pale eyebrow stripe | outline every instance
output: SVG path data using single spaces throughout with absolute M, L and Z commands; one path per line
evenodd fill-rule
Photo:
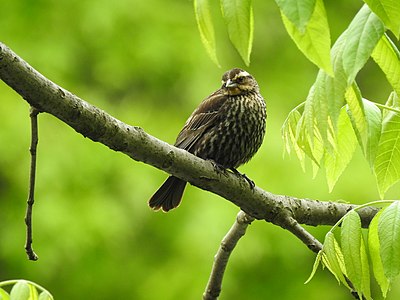
M 242 71 L 235 77 L 250 77 L 251 75 L 246 71 Z

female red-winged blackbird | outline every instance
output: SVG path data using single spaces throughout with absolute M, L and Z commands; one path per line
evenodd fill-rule
M 249 161 L 261 146 L 265 134 L 266 116 L 266 106 L 263 98 L 259 92 L 259 88 L 255 79 L 247 72 L 241 69 L 235 68 L 225 73 L 222 78 L 222 87 L 205 99 L 187 120 L 176 141 L 175 146 L 186 150 L 201 158 L 213 161 L 219 167 L 230 169 L 236 173 L 236 168 Z M 161 209 L 166 212 L 179 205 L 187 182 L 171 175 L 149 200 L 149 206 L 156 210 Z M 248 181 L 252 183 L 247 177 Z

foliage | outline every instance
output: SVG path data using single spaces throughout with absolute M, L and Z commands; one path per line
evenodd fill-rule
M 381 197 L 383 197 L 388 188 L 400 180 L 400 162 L 396 134 L 400 129 L 400 123 L 396 121 L 396 113 L 385 119 L 377 115 L 378 107 L 384 110 L 396 108 L 397 96 L 400 92 L 400 54 L 395 44 L 385 31 L 391 31 L 396 37 L 400 36 L 400 4 L 395 1 L 368 1 L 358 12 L 348 27 L 337 40 L 330 50 L 330 31 L 323 0 L 304 0 L 300 1 L 276 0 L 281 12 L 283 22 L 287 31 L 298 47 L 309 60 L 317 65 L 320 69 L 315 82 L 312 86 L 305 101 L 303 112 L 299 113 L 299 106 L 290 113 L 282 129 L 287 151 L 294 150 L 303 165 L 306 155 L 318 166 L 325 165 L 329 189 L 332 189 L 352 158 L 354 151 L 354 140 L 351 131 L 355 133 L 359 145 L 375 173 Z M 253 30 L 252 1 L 221 1 L 222 12 L 227 25 L 229 37 L 247 65 L 249 65 Z M 362 98 L 362 93 L 356 83 L 356 76 L 370 57 L 374 59 L 386 76 L 393 89 L 389 105 L 383 106 Z M 216 61 L 215 41 L 208 1 L 195 1 L 195 11 L 203 43 L 211 57 Z M 345 103 L 348 117 L 340 113 Z
M 53 296 L 45 289 L 36 283 L 24 280 L 9 280 L 7 281 L 0 282 L 0 299 L 3 300 L 54 300 Z M 2 287 L 13 285 L 9 294 Z
M 400 179 L 400 175 L 397 171 L 400 158 L 397 151 L 398 147 L 395 134 L 400 128 L 396 122 L 396 112 L 392 112 L 384 119 L 379 112 L 378 107 L 386 113 L 388 109 L 396 110 L 398 83 L 400 79 L 400 58 L 398 50 L 385 32 L 385 23 L 370 10 L 368 6 L 364 5 L 347 28 L 334 44 L 331 51 L 333 75 L 321 68 L 314 84 L 311 88 L 306 100 L 303 111 L 294 123 L 293 117 L 289 116 L 282 129 L 287 149 L 295 149 L 297 153 L 303 153 L 310 158 L 315 165 L 325 165 L 327 181 L 331 191 L 350 161 L 354 152 L 354 146 L 357 141 L 372 169 L 375 173 L 381 197 L 383 197 L 388 188 Z M 387 105 L 380 105 L 363 98 L 355 80 L 357 74 L 372 55 L 394 88 Z M 305 156 L 300 154 L 299 159 L 304 162 Z M 344 108 L 348 116 L 340 113 Z M 324 48 L 319 47 L 322 53 Z
M 338 221 L 326 235 L 323 248 L 318 254 L 313 268 L 313 272 L 307 282 L 314 276 L 316 269 L 320 263 L 330 271 L 338 281 L 352 290 L 356 291 L 360 298 L 372 299 L 370 288 L 370 273 L 368 259 L 372 262 L 373 273 L 376 281 L 379 285 L 383 296 L 385 299 L 393 282 L 400 273 L 400 201 L 391 201 L 391 205 L 383 209 L 373 218 L 368 230 L 368 238 L 369 258 L 362 232 L 360 219 L 355 210 L 371 205 L 381 204 L 388 201 L 379 201 L 362 205 L 346 214 L 342 219 Z M 334 231 L 339 229 L 340 224 L 340 245 L 334 235 Z M 352 287 L 350 288 L 348 280 L 352 282 Z

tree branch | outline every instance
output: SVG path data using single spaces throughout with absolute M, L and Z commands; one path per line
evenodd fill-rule
M 134 160 L 143 162 L 189 182 L 202 189 L 210 191 L 223 197 L 241 208 L 244 212 L 257 219 L 263 219 L 287 229 L 288 218 L 292 218 L 301 224 L 316 225 L 332 225 L 356 205 L 304 199 L 274 194 L 256 187 L 251 191 L 246 181 L 232 173 L 222 176 L 214 170 L 213 165 L 183 150 L 170 145 L 144 132 L 140 127 L 130 126 L 120 121 L 98 108 L 88 103 L 44 77 L 18 56 L 4 44 L 0 43 L 0 78 L 18 93 L 31 105 L 44 112 L 51 114 L 67 124 L 82 135 L 96 142 L 100 142 L 113 150 L 121 152 L 129 156 Z M 363 226 L 366 227 L 376 213 L 378 209 L 368 207 L 359 211 Z
M 210 276 L 205 291 L 203 295 L 203 300 L 213 300 L 218 298 L 220 294 L 222 285 L 222 281 L 227 264 L 230 256 L 232 252 L 237 244 L 239 240 L 245 233 L 247 228 L 251 223 L 255 219 L 242 211 L 240 211 L 237 216 L 235 222 L 230 229 L 223 239 L 216 255 L 215 254 L 214 262 Z
M 25 216 L 26 232 L 26 237 L 25 250 L 29 260 L 33 260 L 34 261 L 38 260 L 38 257 L 34 251 L 32 245 L 33 241 L 32 234 L 32 218 L 33 206 L 35 201 L 34 196 L 35 185 L 36 173 L 36 159 L 38 139 L 38 130 L 37 117 L 39 112 L 35 107 L 31 107 L 30 111 L 31 125 L 31 144 L 29 149 L 31 156 L 31 161 L 29 179 L 29 188 L 27 204 L 26 212 Z

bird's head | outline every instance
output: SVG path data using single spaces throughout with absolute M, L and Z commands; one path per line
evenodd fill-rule
M 229 95 L 236 95 L 245 94 L 251 92 L 258 92 L 259 88 L 257 83 L 253 76 L 248 73 L 248 72 L 238 68 L 234 68 L 224 73 L 222 80 L 222 89 L 226 90 Z

